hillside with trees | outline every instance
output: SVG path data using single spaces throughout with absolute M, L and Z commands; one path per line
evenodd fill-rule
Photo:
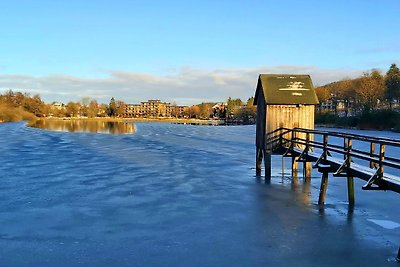
M 359 77 L 352 79 L 346 79 L 315 88 L 320 104 L 317 110 L 316 123 L 340 126 L 348 126 L 361 128 L 384 129 L 400 129 L 400 69 L 393 63 L 385 74 L 375 69 L 364 73 Z M 329 108 L 325 107 L 329 104 Z
M 46 113 L 46 106 L 41 99 L 39 95 L 30 96 L 29 94 L 18 92 L 14 93 L 11 89 L 4 94 L 0 96 L 0 121 L 6 122 L 15 121 L 25 120 L 30 121 L 36 119 L 36 117 Z

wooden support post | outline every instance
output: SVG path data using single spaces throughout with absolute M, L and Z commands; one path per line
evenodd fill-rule
M 263 149 L 258 147 L 256 149 L 256 176 L 261 176 L 261 172 L 263 156 Z
M 266 179 L 270 179 L 271 177 L 271 152 L 266 150 L 263 151 L 264 155 L 264 161 L 265 173 L 265 177 Z
M 304 162 L 303 167 L 304 169 L 305 181 L 310 181 L 312 174 L 312 162 Z
M 298 160 L 297 162 L 298 157 L 292 157 L 292 177 L 297 177 L 298 175 Z
M 325 203 L 326 194 L 328 183 L 328 172 L 326 171 L 324 171 L 322 175 L 320 191 L 318 203 L 318 205 L 324 205 Z
M 350 176 L 347 177 L 348 193 L 348 198 L 349 206 L 354 206 L 355 202 L 354 184 L 354 178 Z

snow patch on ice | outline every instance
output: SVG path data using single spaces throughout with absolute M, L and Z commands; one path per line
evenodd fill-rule
M 386 229 L 388 229 L 392 230 L 397 228 L 400 227 L 400 224 L 393 221 L 387 220 L 381 220 L 371 219 L 367 219 L 367 220 L 372 222 Z

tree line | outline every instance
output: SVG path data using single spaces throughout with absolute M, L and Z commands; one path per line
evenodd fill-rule
M 126 105 L 124 101 L 112 98 L 108 104 L 103 103 L 99 104 L 96 100 L 86 97 L 77 102 L 70 101 L 66 104 L 58 103 L 54 102 L 49 104 L 45 103 L 38 94 L 32 96 L 28 93 L 16 92 L 9 90 L 0 95 L 0 121 L 7 121 L 30 120 L 36 117 L 86 117 L 90 118 L 99 117 L 123 117 L 126 111 Z M 255 122 L 255 118 L 256 108 L 252 105 L 253 101 L 252 96 L 245 104 L 240 98 L 234 99 L 229 97 L 225 103 L 209 102 L 205 102 L 188 107 L 183 115 L 188 118 L 207 119 L 213 118 L 218 119 L 223 119 L 240 121 L 246 123 L 250 123 Z M 178 114 L 172 114 L 172 116 L 178 116 Z
M 230 97 L 224 103 L 212 102 L 208 102 L 194 105 L 189 108 L 188 114 L 190 118 L 208 119 L 212 118 L 247 124 L 251 123 L 255 123 L 256 113 L 256 108 L 253 104 L 254 100 L 254 97 L 250 97 L 245 103 L 239 98 L 234 99 Z
M 107 111 L 109 105 L 98 104 L 97 101 L 89 98 L 84 98 L 79 102 L 73 102 L 71 101 L 66 104 L 55 105 L 55 103 L 47 104 L 44 102 L 38 94 L 32 96 L 28 93 L 16 92 L 9 90 L 0 96 L 0 106 L 3 115 L 8 111 L 7 113 L 14 112 L 27 112 L 37 117 L 45 117 L 49 116 L 62 117 L 74 117 L 78 116 L 95 117 L 100 116 Z

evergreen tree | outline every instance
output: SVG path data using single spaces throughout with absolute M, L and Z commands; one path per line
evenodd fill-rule
M 389 103 L 390 109 L 392 109 L 392 101 L 394 100 L 398 100 L 400 97 L 400 71 L 398 67 L 393 62 L 390 67 L 386 74 L 385 82 L 386 90 L 386 97 Z
M 108 111 L 109 112 L 107 112 L 110 117 L 116 116 L 117 111 L 117 107 L 116 102 L 114 98 L 115 97 L 112 97 L 109 104 Z
M 238 99 L 232 99 L 230 96 L 227 101 L 227 113 L 226 111 L 227 116 L 233 115 L 234 112 L 236 108 L 243 106 L 243 103 L 241 99 L 237 98 Z

